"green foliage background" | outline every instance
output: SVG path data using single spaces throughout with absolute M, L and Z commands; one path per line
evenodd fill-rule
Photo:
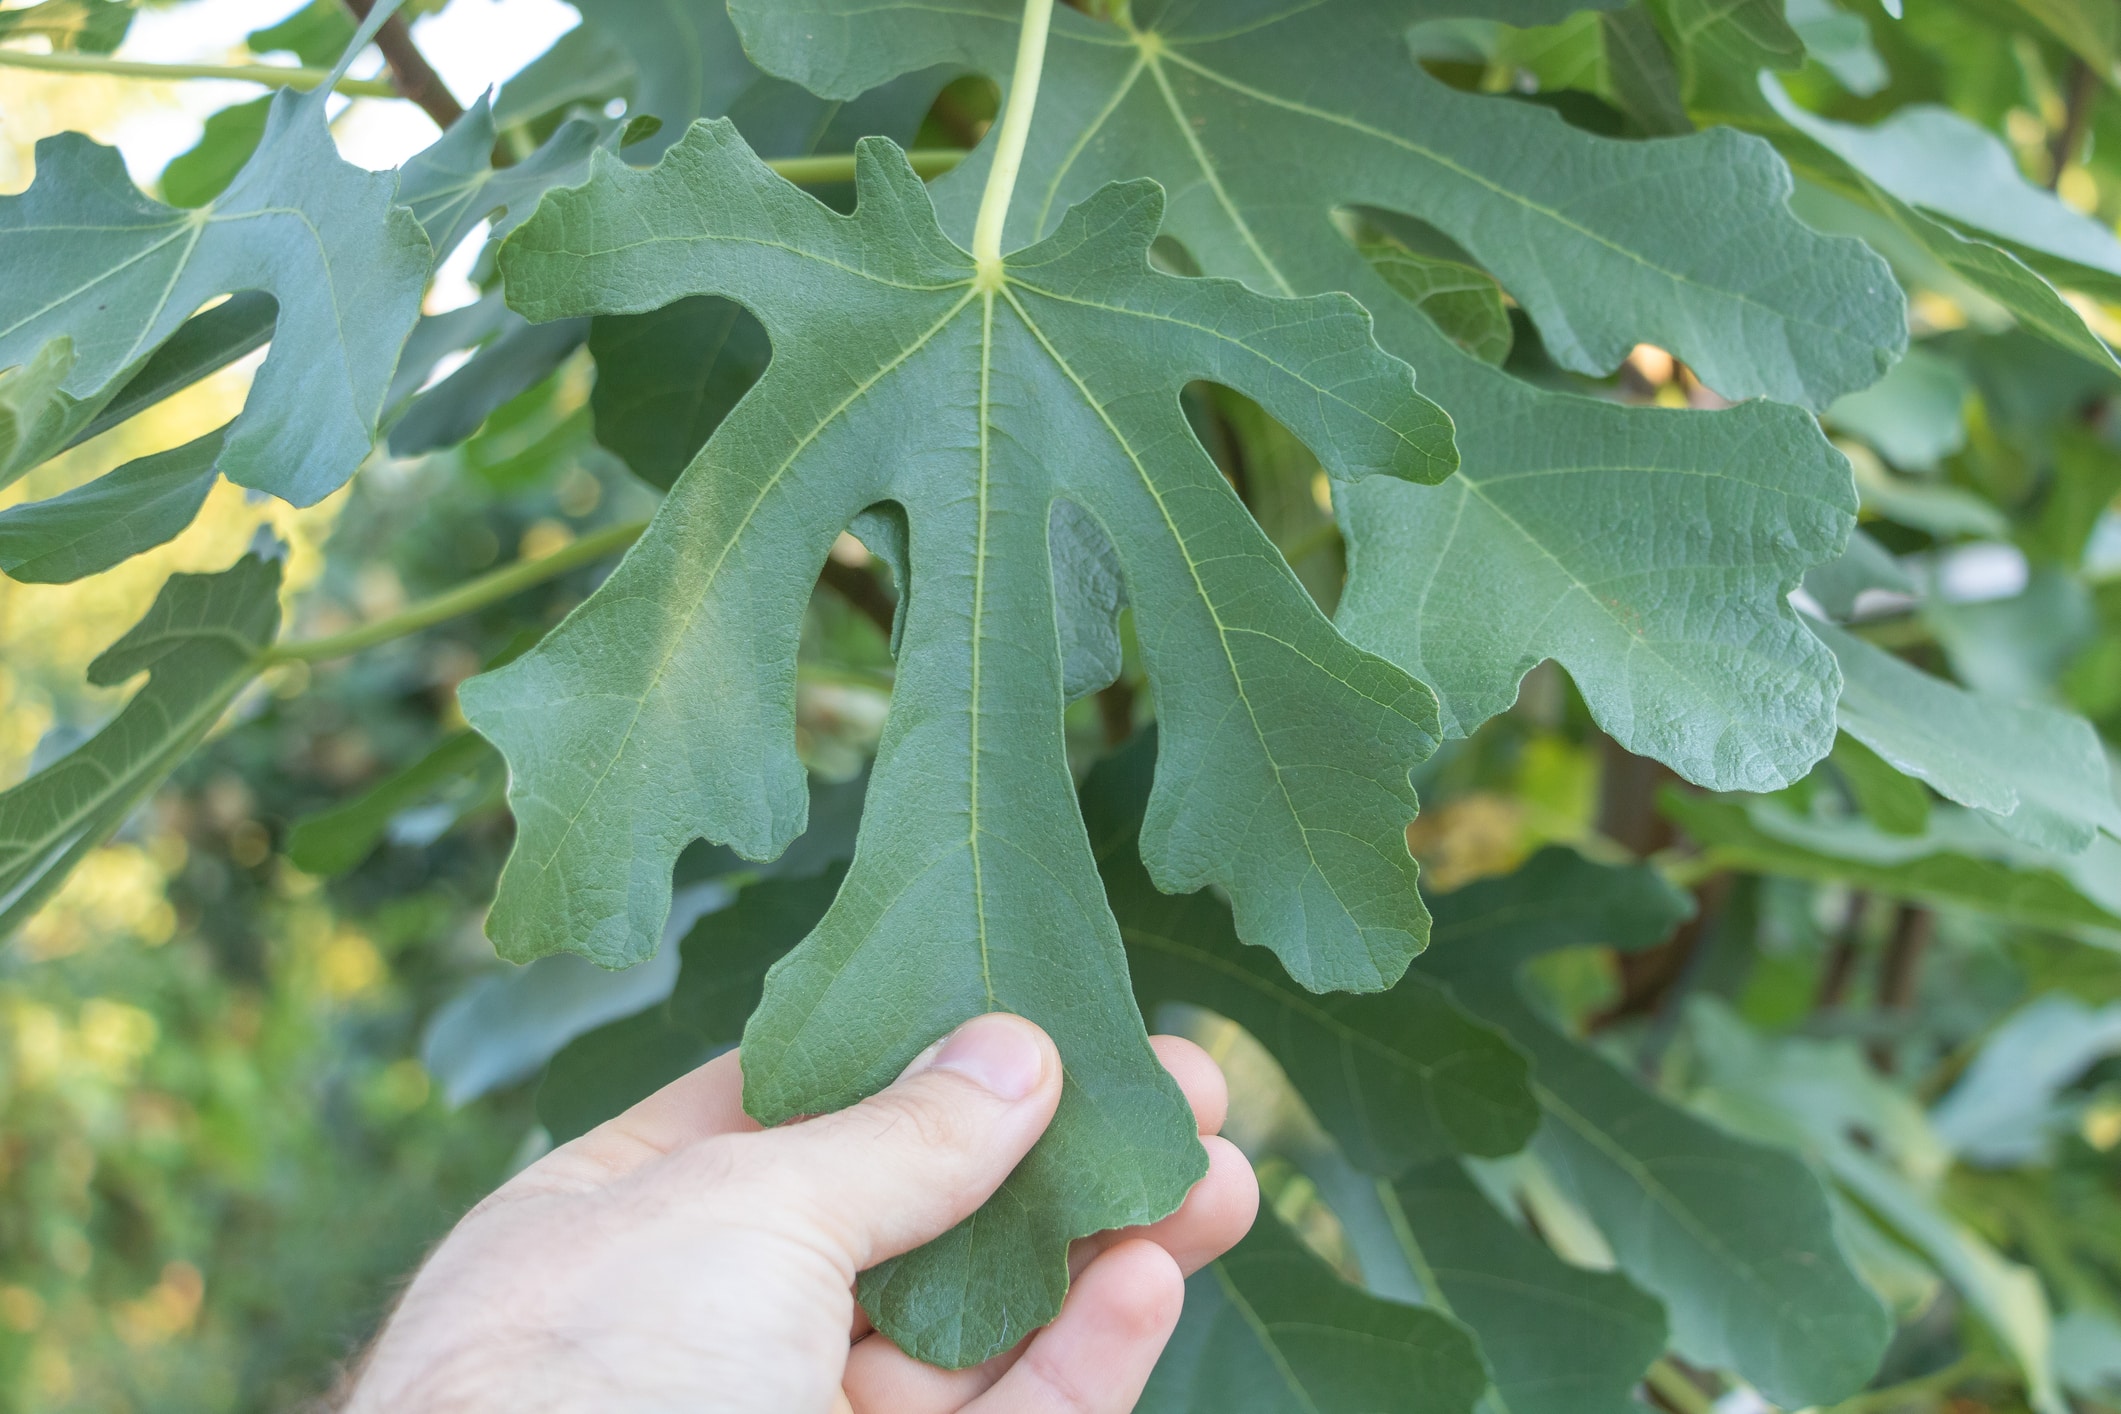
M 1343 146 L 1309 114 L 1263 136 L 1218 206 L 1175 201 L 1158 260 L 1289 292 L 1353 288 L 1458 427 L 1459 474 L 1338 490 L 1296 431 L 1228 387 L 1186 389 L 1189 427 L 1309 596 L 1351 636 L 1436 688 L 1448 740 L 1414 772 L 1423 810 L 1407 833 L 1436 922 L 1432 950 L 1386 993 L 1312 996 L 1246 920 L 1256 869 L 1166 896 L 1148 766 L 1160 740 L 1137 610 L 1064 642 L 1067 757 L 1143 1014 L 1210 1044 L 1234 1077 L 1233 1133 L 1259 1163 L 1272 1211 L 1246 1246 L 1199 1280 L 1146 1409 L 1345 1408 L 1595 1414 L 1769 1395 L 1857 1412 L 2121 1410 L 2121 861 L 2112 765 L 2121 736 L 2121 303 L 2121 8 L 2101 1 L 1703 5 L 1661 0 L 1614 9 L 1344 5 L 1304 40 L 1413 28 L 1427 122 L 1473 164 L 1552 144 L 1557 202 L 1694 143 L 1708 176 L 1610 215 L 1640 249 L 1703 256 L 1704 306 L 1546 230 L 1475 240 L 1489 193 L 1438 198 L 1467 239 L 1381 209 L 1329 211 L 1340 180 L 1419 194 L 1448 183 L 1385 149 Z M 239 361 L 112 428 L 53 388 L 116 336 L 79 310 L 0 378 L 0 781 L 35 777 L 126 701 L 88 669 L 178 573 L 220 573 L 250 546 L 278 573 L 285 642 L 399 624 L 357 653 L 283 656 L 237 696 L 201 748 L 112 807 L 70 874 L 0 859 L 0 1408 L 284 1408 L 324 1392 L 429 1241 L 512 1168 L 741 1035 L 776 959 L 821 920 L 842 875 L 894 686 L 893 608 L 909 582 L 904 526 L 866 515 L 812 588 L 794 582 L 796 752 L 809 778 L 809 830 L 775 863 L 686 848 L 657 960 L 609 975 L 571 956 L 504 965 L 482 932 L 513 837 L 500 756 L 467 728 L 457 686 L 520 658 L 587 596 L 766 357 L 765 335 L 697 268 L 638 308 L 516 282 L 576 204 L 723 113 L 764 157 L 795 160 L 891 134 L 935 177 L 987 131 L 1018 5 L 976 3 L 942 32 L 868 6 L 894 45 L 814 43 L 841 0 L 702 7 L 703 68 L 679 63 L 661 10 L 596 0 L 584 25 L 404 171 L 399 187 L 345 172 L 318 183 L 375 319 L 326 410 Z M 1056 53 L 1030 172 L 1110 100 L 1115 135 L 1013 217 L 1026 244 L 1107 177 L 1158 176 L 1186 144 L 1125 107 L 1129 69 L 1091 47 Z M 287 96 L 228 108 L 159 183 L 173 207 L 242 210 L 321 102 Z M 0 68 L 13 192 L 29 186 L 31 138 L 106 125 L 135 101 L 113 80 Z M 596 173 L 477 273 L 486 299 L 419 323 L 390 380 L 429 249 Z M 109 54 L 127 15 L 111 0 L 0 9 L 0 54 Z M 1703 558 L 1630 538 L 1672 493 L 1625 475 L 1719 458 L 1735 472 L 1703 502 Z M 329 69 L 353 23 L 317 0 L 249 46 Z M 314 272 L 282 263 L 282 346 L 318 352 Z M 1906 356 L 1857 393 L 1902 337 L 1868 255 L 1819 234 L 1863 238 L 1908 292 Z M 943 229 L 963 237 L 985 151 L 932 185 Z M 1510 469 L 1560 455 L 1590 489 L 1507 499 Z M 504 920 L 494 936 L 520 956 L 582 946 L 583 929 Z M 1312 248 L 1245 214 L 1279 201 L 1350 239 Z M 416 607 L 498 571 L 516 590 L 420 619 Z M 1111 570 L 1088 539 L 1070 571 L 1113 608 Z M 1670 674 L 1638 674 L 1629 635 L 1677 646 Z M 36 158 L 56 188 L 98 160 L 74 146 Z M 798 178 L 845 210 L 847 169 Z M 1804 568 L 1809 622 L 1778 602 Z M 1585 615 L 1589 575 L 1627 585 Z M 796 198 L 748 167 L 763 202 Z M 443 354 L 477 355 L 422 389 Z

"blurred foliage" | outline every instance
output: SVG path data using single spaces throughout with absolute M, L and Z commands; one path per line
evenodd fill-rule
M 324 1392 L 429 1241 L 542 1143 L 537 1072 L 570 1078 L 642 1010 L 641 981 L 498 964 L 479 926 L 512 834 L 487 754 L 463 743 L 455 686 L 536 640 L 595 584 L 591 567 L 353 657 L 273 668 L 212 738 L 0 954 L 0 1409 L 285 1409 Z M 1569 948 L 1532 964 L 1533 993 L 1589 1047 L 1717 1123 L 1797 1148 L 1830 1180 L 1846 1251 L 1898 1320 L 1885 1370 L 1845 1414 L 2017 1414 L 2050 1375 L 2078 1411 L 2121 1411 L 2121 1039 L 2100 1020 L 2121 1006 L 2121 936 L 2094 926 L 2031 926 L 2011 882 L 2037 879 L 2096 912 L 2121 913 L 2121 859 L 2111 839 L 2063 860 L 1991 831 L 1848 738 L 1804 781 L 1777 796 L 1698 801 L 1677 820 L 1738 820 L 1746 834 L 1689 835 L 1652 806 L 1673 777 L 1601 736 L 1568 676 L 1548 663 L 1525 680 L 1515 706 L 1424 764 L 1410 845 L 1439 893 L 1513 871 L 1556 842 L 1598 860 L 1648 858 L 1696 896 L 1701 921 L 1642 953 Z M 1962 686 L 2073 709 L 2095 724 L 2110 766 L 2121 746 L 2121 379 L 2019 328 L 2003 307 L 1917 252 L 1887 250 L 1911 295 L 1914 349 L 1893 376 L 1824 417 L 1855 465 L 1881 576 L 1846 588 L 1850 631 Z M 591 351 L 575 351 L 456 446 L 413 459 L 377 455 L 351 488 L 301 512 L 222 483 L 177 540 L 73 586 L 0 583 L 0 781 L 13 782 L 108 717 L 125 693 L 83 686 L 84 665 L 132 624 L 169 572 L 220 570 L 265 526 L 289 544 L 284 604 L 295 638 L 325 637 L 652 511 L 659 494 L 599 443 Z M 2001 138 L 2024 179 L 2109 228 L 2121 217 L 2120 11 L 2094 0 L 1792 3 L 1780 82 L 1812 114 L 1869 125 L 1913 104 L 1942 103 Z M 1662 77 L 1641 67 L 1692 22 L 1680 4 L 1643 4 L 1538 30 L 1455 23 L 1421 39 L 1429 70 L 1461 87 L 1548 104 L 1577 126 L 1632 137 L 1721 120 L 1766 130 L 1768 110 L 1705 49 Z M 798 726 L 820 789 L 858 782 L 889 701 L 891 576 L 849 537 L 805 618 Z M 1328 1144 L 1269 1051 L 1218 1017 L 1177 1014 L 1232 1069 L 1235 1136 L 1258 1158 L 1274 1212 L 1345 1276 L 1378 1282 L 1353 1207 L 1337 1209 Z M 1465 344 L 1531 381 L 1640 405 L 1710 408 L 1722 401 L 1670 355 L 1646 346 L 1606 381 L 1564 372 L 1483 272 L 1379 236 L 1369 250 Z M 1257 407 L 1221 388 L 1190 390 L 1193 427 L 1320 605 L 1334 607 L 1346 562 L 1316 461 Z M 160 102 L 155 87 L 0 69 L 0 189 L 27 186 L 34 138 L 70 128 L 109 138 Z M 42 498 L 220 425 L 240 406 L 251 359 L 48 463 L 0 495 L 5 506 Z M 1598 1235 L 1532 1158 L 1474 1171 L 1564 1257 L 1597 1256 Z M 235 103 L 163 175 L 168 200 L 207 200 L 256 141 L 260 112 Z M 1084 768 L 1154 715 L 1132 640 L 1122 682 L 1070 709 L 1070 746 Z M 703 848 L 679 864 L 680 905 L 711 912 L 761 870 Z M 929 112 L 923 145 L 970 143 L 991 113 L 992 92 L 961 80 Z M 323 63 L 347 32 L 322 0 L 252 41 Z M 1646 1396 L 1671 1409 L 1736 1391 L 1725 1373 L 1661 1365 Z M 522 1017 L 504 1063 L 461 1041 L 474 998 Z M 812 886 L 852 837 L 819 806 L 811 853 L 776 888 Z M 2070 303 L 2102 337 L 2121 329 L 2109 290 L 2070 291 Z M 352 845 L 295 847 L 297 825 L 337 819 Z M 567 103 L 523 113 L 504 140 L 542 138 Z M 655 1064 L 686 1065 L 707 1041 L 690 1035 Z M 2051 1324 L 2048 1348 L 2011 1336 Z

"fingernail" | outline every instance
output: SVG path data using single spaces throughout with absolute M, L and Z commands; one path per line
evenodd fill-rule
M 964 1076 L 1007 1102 L 1027 1097 L 1040 1083 L 1047 1058 L 1030 1023 L 1007 1014 L 990 1014 L 966 1022 L 944 1041 L 923 1069 L 948 1070 Z

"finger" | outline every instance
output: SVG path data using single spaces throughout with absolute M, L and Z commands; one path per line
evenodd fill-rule
M 738 1053 L 732 1050 L 680 1077 L 610 1120 L 540 1158 L 519 1177 L 539 1182 L 603 1183 L 625 1175 L 687 1144 L 726 1134 L 754 1132 L 761 1128 L 742 1109 L 742 1079 Z
M 999 1186 L 1050 1123 L 1060 1098 L 1062 1065 L 1046 1033 L 1024 1018 L 996 1012 L 970 1021 L 914 1063 L 891 1087 L 847 1109 L 744 1139 L 749 1171 L 770 1177 L 776 1191 L 773 1208 L 845 1257 L 850 1274 L 933 1239 L 970 1214 Z
M 990 1390 L 965 1406 L 965 1414 L 1124 1414 L 1133 1409 L 1180 1316 L 1185 1282 L 1169 1254 L 1152 1242 L 1138 1240 L 1120 1243 L 1097 1258 L 1076 1283 L 1056 1322 L 1035 1336 L 1022 1355 Z
M 911 1358 L 881 1333 L 874 1333 L 851 1346 L 842 1385 L 855 1414 L 954 1414 L 996 1383 L 1019 1356 L 1029 1341 L 982 1364 L 961 1370 L 945 1370 Z
M 1229 1141 L 1210 1136 L 1203 1141 L 1209 1156 L 1209 1172 L 1193 1189 L 1177 1213 L 1153 1225 L 1109 1232 L 1077 1242 L 1071 1250 L 1071 1271 L 1079 1277 L 1100 1254 L 1126 1241 L 1146 1239 L 1163 1248 L 1183 1274 L 1190 1275 L 1235 1245 L 1249 1229 L 1258 1208 L 1258 1186 L 1248 1159 Z M 843 1383 L 858 1414 L 949 1414 L 992 1386 L 1022 1354 L 1022 1346 L 975 1367 L 957 1371 L 943 1371 L 909 1358 L 885 1337 L 869 1334 L 870 1326 L 857 1307 L 857 1326 Z
M 1146 1239 L 1167 1251 L 1184 1275 L 1191 1275 L 1229 1250 L 1248 1232 L 1257 1214 L 1260 1190 L 1249 1160 L 1228 1140 L 1209 1135 L 1201 1140 L 1208 1153 L 1209 1172 L 1193 1187 L 1177 1212 L 1153 1224 L 1103 1232 L 1078 1241 L 1070 1251 L 1071 1270 L 1081 1272 L 1099 1254 L 1131 1240 Z
M 1226 1079 L 1220 1067 L 1204 1049 L 1188 1039 L 1167 1034 L 1150 1037 L 1150 1043 L 1164 1067 L 1173 1075 L 1195 1112 L 1199 1132 L 1204 1135 L 1218 1134 L 1227 1116 L 1228 1092 Z

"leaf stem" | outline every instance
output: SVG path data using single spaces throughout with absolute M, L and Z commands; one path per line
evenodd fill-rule
M 1014 186 L 1020 171 L 1038 91 L 1054 0 L 1026 0 L 1017 58 L 995 152 L 977 216 L 971 254 L 982 267 L 998 270 L 1001 260 L 1001 241 Z
M 0 66 L 63 73 L 100 75 L 155 80 L 213 79 L 255 83 L 270 87 L 316 88 L 331 77 L 329 71 L 313 68 L 260 65 L 167 64 L 71 53 L 40 54 L 0 48 Z M 347 96 L 395 98 L 403 97 L 390 83 L 379 80 L 341 78 L 333 87 Z
M 626 548 L 646 530 L 646 520 L 612 526 L 586 536 L 551 554 L 532 560 L 518 561 L 463 584 L 387 618 L 336 635 L 277 645 L 264 655 L 263 665 L 295 661 L 314 663 L 345 656 L 418 631 L 496 603 L 526 589 Z
M 815 185 L 852 181 L 855 169 L 855 155 L 850 153 L 768 159 L 767 165 L 790 182 L 800 185 Z M 931 179 L 955 168 L 967 154 L 963 150 L 946 148 L 913 149 L 905 154 L 916 173 L 925 179 Z
M 1658 1396 L 1680 1414 L 1713 1414 L 1715 1401 L 1690 1378 L 1667 1358 L 1661 1357 L 1647 1369 L 1645 1381 Z

